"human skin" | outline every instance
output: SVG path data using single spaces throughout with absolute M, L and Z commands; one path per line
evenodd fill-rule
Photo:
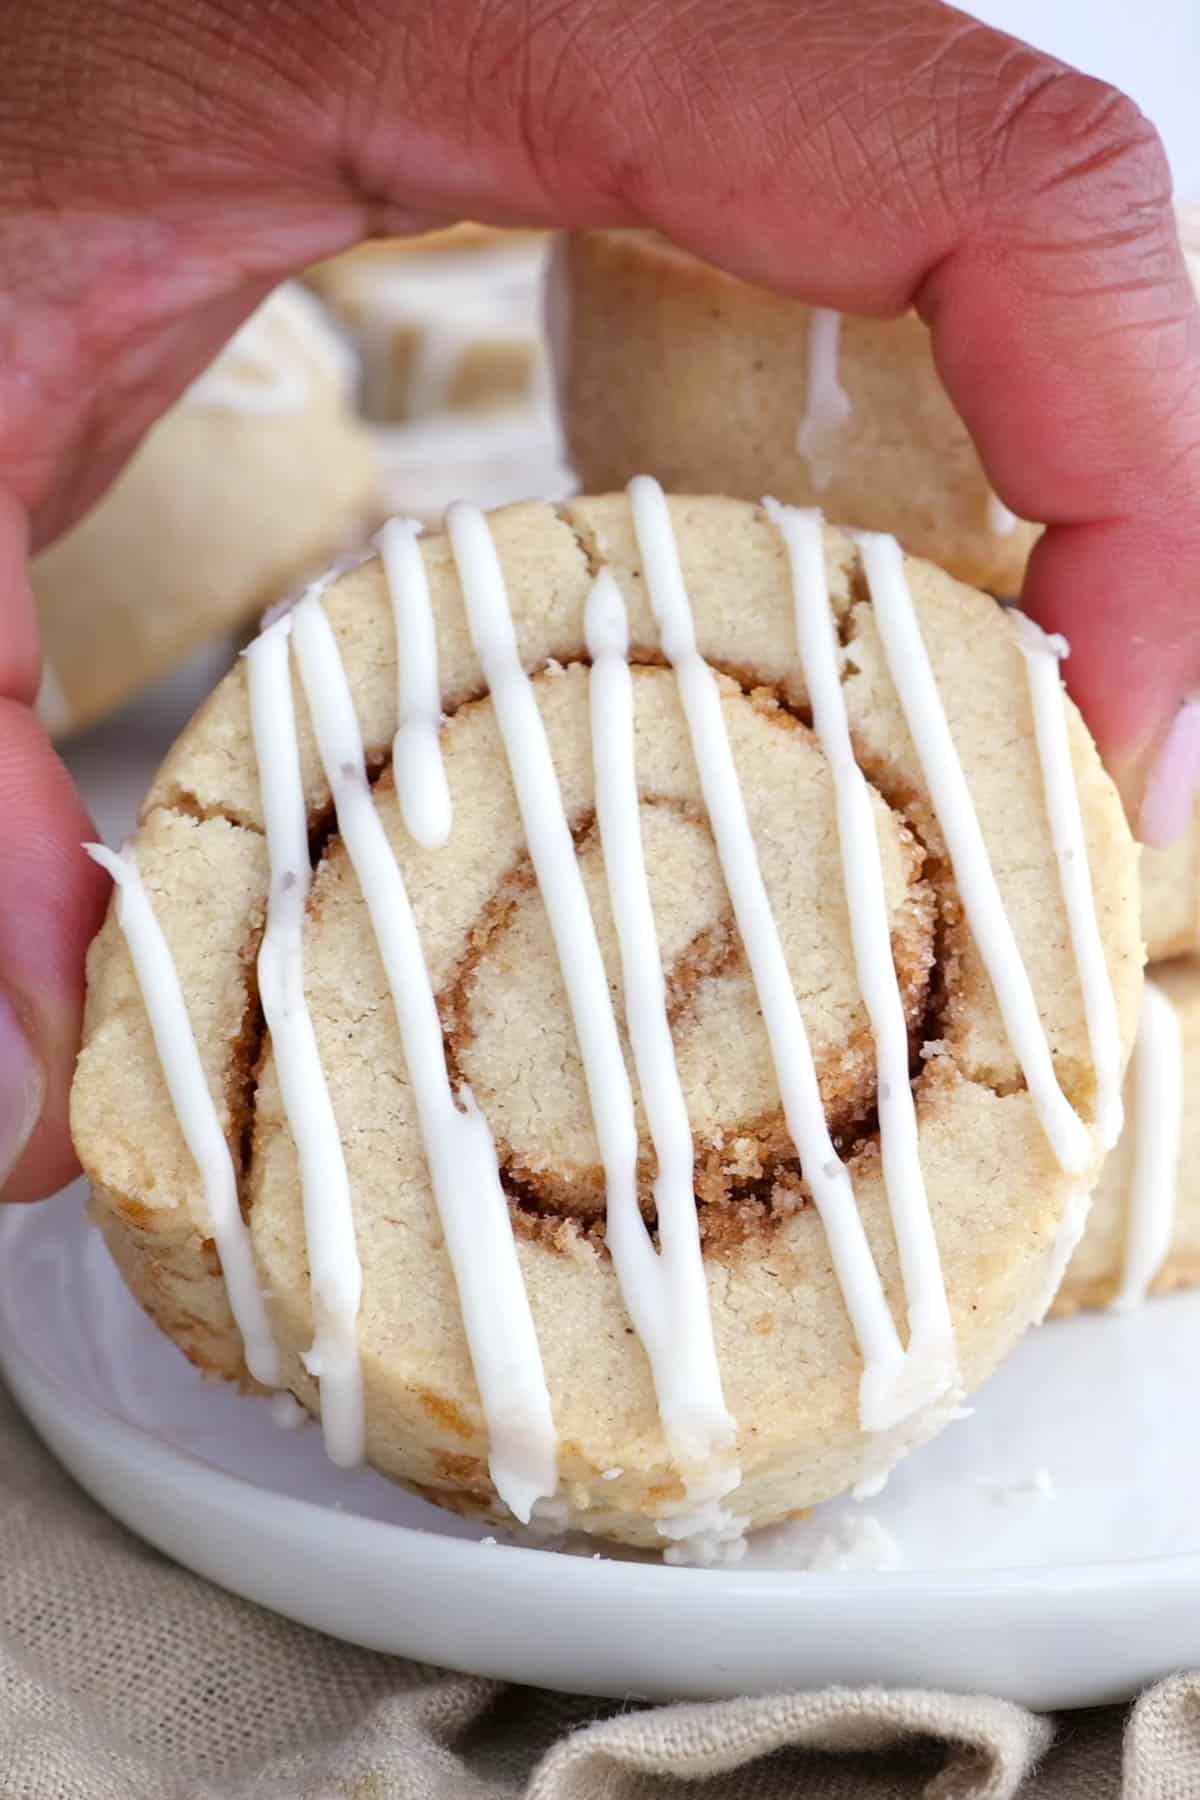
M 1200 774 L 1200 622 L 1200 321 L 1173 226 L 1167 165 L 1156 134 L 1124 95 L 931 0 L 504 0 L 15 0 L 4 11 L 0 84 L 0 1190 L 7 1199 L 38 1198 L 74 1173 L 65 1112 L 81 1017 L 84 953 L 107 900 L 107 880 L 78 850 L 93 828 L 31 708 L 41 673 L 26 558 L 96 500 L 146 430 L 278 280 L 369 235 L 409 233 L 464 217 L 502 224 L 649 226 L 744 278 L 841 310 L 888 317 L 914 305 L 931 328 L 939 371 L 977 442 L 992 485 L 1015 512 L 1047 522 L 1026 579 L 1026 606 L 1073 645 L 1066 675 L 1144 836 L 1163 843 L 1183 824 Z

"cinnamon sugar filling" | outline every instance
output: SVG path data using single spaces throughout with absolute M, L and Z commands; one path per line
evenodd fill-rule
M 720 1257 L 765 1234 L 811 1200 L 780 1105 L 729 1128 L 694 1119 L 695 1191 L 704 1253 Z M 941 1038 L 958 941 L 966 938 L 949 865 L 924 842 L 928 821 L 912 795 L 894 796 L 881 772 L 865 766 L 868 781 L 899 819 L 912 858 L 903 921 L 892 933 L 892 950 L 909 1030 L 911 1075 L 919 1082 L 927 1070 L 922 1047 Z M 494 1123 L 502 1180 L 517 1233 L 564 1251 L 584 1241 L 604 1255 L 605 1185 L 600 1160 L 567 1168 L 552 1161 L 551 1146 L 512 1145 Z M 477 1034 L 471 1003 L 481 967 L 501 945 L 519 903 L 537 887 L 527 854 L 504 877 L 474 928 L 454 975 L 437 996 L 448 1066 L 455 1087 L 467 1079 Z M 840 1155 L 850 1161 L 878 1142 L 873 1041 L 866 1018 L 818 1066 L 818 1078 L 830 1131 Z M 259 1071 L 269 1047 L 254 972 L 261 925 L 243 951 L 247 998 L 242 1029 L 231 1051 L 227 1088 L 244 1214 L 254 1153 L 255 1101 Z M 744 953 L 727 903 L 718 922 L 699 929 L 665 970 L 672 1028 L 685 1023 L 705 982 L 745 971 Z M 779 730 L 809 730 L 805 712 L 751 674 L 720 667 L 717 672 Z M 338 850 L 340 839 L 331 801 L 308 821 L 314 868 Z M 638 1174 L 640 1208 L 653 1230 L 656 1156 L 644 1130 Z M 643 792 L 642 807 L 669 806 L 698 830 L 709 830 L 699 811 Z M 571 821 L 577 851 L 598 846 L 593 812 Z M 371 786 L 385 792 L 392 782 L 390 751 L 369 759 Z M 633 669 L 662 667 L 659 655 L 637 653 Z M 319 918 L 321 886 L 315 882 L 308 917 Z M 483 691 L 463 700 L 451 715 L 487 699 Z

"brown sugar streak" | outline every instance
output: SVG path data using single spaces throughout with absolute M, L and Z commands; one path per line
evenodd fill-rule
M 418 1403 L 429 1418 L 457 1437 L 469 1441 L 477 1435 L 475 1429 L 453 1402 L 434 1392 L 426 1390 L 418 1393 Z

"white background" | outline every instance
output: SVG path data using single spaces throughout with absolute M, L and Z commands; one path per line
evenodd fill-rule
M 1162 134 L 1172 163 L 1179 198 L 1200 201 L 1200 0 L 957 0 L 966 11 L 1119 86 L 1134 97 Z

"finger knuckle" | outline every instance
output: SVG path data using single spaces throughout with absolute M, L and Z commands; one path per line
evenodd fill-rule
M 992 168 L 999 171 L 1006 199 L 1037 213 L 1047 201 L 1060 210 L 1071 209 L 1084 221 L 1105 222 L 1122 214 L 1128 223 L 1131 208 L 1148 216 L 1169 206 L 1172 180 L 1160 136 L 1130 96 L 1111 84 L 1075 71 L 1052 66 L 1033 75 L 1011 96 L 995 117 L 990 158 Z

